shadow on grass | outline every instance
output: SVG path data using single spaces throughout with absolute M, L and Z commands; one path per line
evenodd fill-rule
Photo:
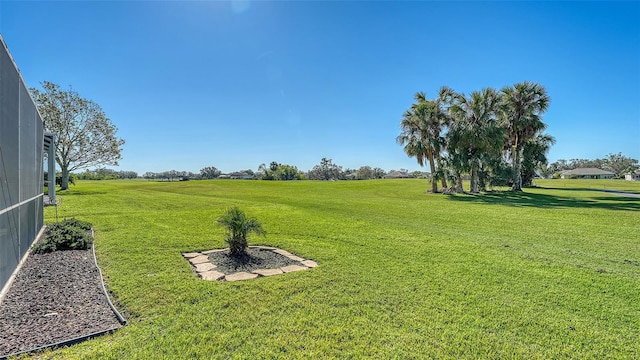
M 615 195 L 599 197 L 594 197 L 586 195 L 582 198 L 534 193 L 525 191 L 523 192 L 501 191 L 496 191 L 475 195 L 456 195 L 458 194 L 447 195 L 449 200 L 472 203 L 476 203 L 522 207 L 553 208 L 588 208 L 614 210 L 640 211 L 640 199 L 624 197 Z M 582 189 L 585 191 L 593 192 L 595 189 Z M 575 191 L 578 189 L 559 189 Z
M 613 188 L 603 188 L 595 187 L 587 188 L 583 187 L 577 188 L 552 187 L 551 187 L 537 187 L 543 189 L 553 190 L 568 191 L 592 191 L 610 193 L 614 193 L 631 194 L 640 195 L 640 192 L 633 190 L 620 190 Z
M 94 195 L 98 195 L 105 194 L 108 192 L 106 191 L 102 191 L 82 190 L 69 189 L 67 190 L 59 190 L 58 189 L 57 194 L 62 195 L 75 196 Z

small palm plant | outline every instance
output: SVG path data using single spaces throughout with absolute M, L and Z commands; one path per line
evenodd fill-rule
M 217 219 L 218 224 L 226 228 L 227 232 L 225 241 L 229 244 L 231 256 L 240 257 L 246 254 L 246 249 L 248 245 L 247 237 L 252 233 L 265 236 L 266 234 L 259 221 L 255 218 L 247 218 L 246 214 L 237 207 L 232 207 L 225 212 L 222 216 Z

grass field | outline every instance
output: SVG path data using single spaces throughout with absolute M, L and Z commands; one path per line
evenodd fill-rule
M 494 192 L 482 195 L 425 195 L 426 180 L 398 180 L 322 182 L 217 181 L 166 183 L 139 181 L 80 181 L 68 191 L 60 194 L 59 218 L 75 217 L 95 224 L 97 257 L 116 302 L 130 322 L 113 334 L 45 354 L 54 358 L 159 359 L 198 358 L 267 359 L 364 358 L 395 359 L 450 358 L 593 359 L 612 358 L 631 359 L 640 357 L 640 199 L 626 198 L 599 190 L 616 188 L 640 194 L 640 184 L 622 181 L 587 181 L 539 180 L 536 184 L 547 188 L 526 189 L 524 193 Z M 277 246 L 320 263 L 316 269 L 242 282 L 208 282 L 198 279 L 180 253 L 224 247 L 222 229 L 215 226 L 215 220 L 226 208 L 235 205 L 261 220 L 268 235 L 251 243 Z M 55 221 L 55 209 L 46 208 L 46 221 Z

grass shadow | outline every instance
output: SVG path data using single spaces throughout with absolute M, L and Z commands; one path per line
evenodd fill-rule
M 59 195 L 75 196 L 96 195 L 100 195 L 105 194 L 108 192 L 106 191 L 101 191 L 85 190 L 81 190 L 69 189 L 67 190 L 58 190 L 57 193 Z
M 610 193 L 619 193 L 636 194 L 640 194 L 640 192 L 633 190 L 620 190 L 613 188 L 588 187 L 533 187 L 533 188 L 553 190 L 566 191 L 592 191 Z
M 447 195 L 449 200 L 462 202 L 512 206 L 516 207 L 557 208 L 588 208 L 614 210 L 635 211 L 640 211 L 640 199 L 626 197 L 615 195 L 599 197 L 595 197 L 585 194 L 584 197 L 575 197 L 536 193 L 529 192 L 525 191 L 521 192 L 503 191 L 494 191 L 475 195 L 463 195 L 455 194 Z M 584 192 L 593 192 L 595 189 L 583 189 Z M 581 191 L 577 189 L 559 189 L 557 190 Z

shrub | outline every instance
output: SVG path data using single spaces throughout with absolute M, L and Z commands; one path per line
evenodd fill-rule
M 60 224 L 64 224 L 64 226 L 68 226 L 75 227 L 88 231 L 90 231 L 92 226 L 92 224 L 88 222 L 76 219 L 77 218 L 70 218 L 72 219 L 67 219 L 63 220 Z
M 239 257 L 245 254 L 248 243 L 247 237 L 252 233 L 255 233 L 259 235 L 265 235 L 266 233 L 257 219 L 253 218 L 247 218 L 246 214 L 237 207 L 232 207 L 225 212 L 222 216 L 217 219 L 218 224 L 226 228 L 227 232 L 225 241 L 229 244 L 231 256 Z
M 60 250 L 85 250 L 89 248 L 92 243 L 92 238 L 89 232 L 92 228 L 90 223 L 73 218 L 71 219 L 66 219 L 61 222 L 48 225 L 45 231 L 43 240 L 34 246 L 34 253 L 47 253 Z

